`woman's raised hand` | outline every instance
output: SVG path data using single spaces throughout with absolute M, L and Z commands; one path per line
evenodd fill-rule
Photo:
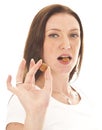
M 26 65 L 26 61 L 23 59 L 19 66 L 16 78 L 16 85 L 17 86 L 13 87 L 11 82 L 12 78 L 10 75 L 8 76 L 7 81 L 7 86 L 8 90 L 9 90 L 18 97 L 24 108 L 27 113 L 35 113 L 47 108 L 51 94 L 52 90 L 52 78 L 50 69 L 49 66 L 45 72 L 45 83 L 43 89 L 37 89 L 35 86 L 35 75 L 37 71 L 41 65 L 42 64 L 42 60 L 40 60 L 35 64 L 34 60 L 32 59 L 30 62 L 29 70 L 27 74 L 26 75 L 24 82 L 23 81 L 25 65 Z

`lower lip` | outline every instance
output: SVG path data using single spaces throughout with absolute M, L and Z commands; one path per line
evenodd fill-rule
M 60 63 L 64 65 L 68 65 L 70 62 L 70 60 L 66 62 L 61 60 L 59 60 Z

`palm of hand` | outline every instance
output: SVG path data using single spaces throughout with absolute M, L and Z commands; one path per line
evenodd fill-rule
M 51 74 L 50 72 L 50 68 L 47 69 L 45 73 L 45 81 L 44 88 L 42 89 L 38 89 L 35 87 L 35 83 L 34 80 L 35 82 L 34 76 L 36 72 L 39 68 L 42 63 L 42 61 L 41 60 L 37 62 L 37 64 L 34 63 L 34 60 L 32 60 L 30 64 L 29 72 L 27 73 L 24 83 L 20 84 L 19 84 L 15 87 L 12 86 L 11 81 L 11 76 L 8 77 L 7 81 L 7 85 L 8 89 L 16 95 L 17 95 L 24 108 L 26 112 L 31 112 L 31 111 L 33 112 L 41 110 L 42 108 L 46 109 L 47 105 L 48 107 L 49 99 L 51 94 L 52 80 Z M 23 79 L 24 68 L 25 66 L 25 61 L 23 60 L 20 65 L 18 70 L 17 77 L 17 81 L 21 81 L 22 83 Z

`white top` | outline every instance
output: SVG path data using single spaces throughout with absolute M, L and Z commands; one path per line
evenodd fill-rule
M 50 101 L 46 115 L 45 121 L 44 128 L 43 130 L 100 130 L 97 128 L 99 127 L 94 124 L 96 123 L 93 116 L 94 116 L 93 111 L 93 106 L 87 99 L 81 91 L 79 91 L 79 93 L 81 97 L 81 101 L 76 105 L 70 105 L 64 104 L 58 101 L 52 97 L 51 97 Z M 25 113 L 24 109 L 21 104 L 18 98 L 14 95 L 11 99 L 8 105 L 7 123 L 7 124 L 11 122 L 16 122 L 23 123 L 24 125 L 25 117 Z

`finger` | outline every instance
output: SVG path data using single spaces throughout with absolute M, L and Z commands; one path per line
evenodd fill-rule
M 31 59 L 30 64 L 29 71 L 35 64 L 35 63 L 34 59 Z
M 31 82 L 35 80 L 33 79 L 35 74 L 41 65 L 42 64 L 42 60 L 40 60 L 35 64 L 33 66 L 33 68 L 32 66 L 26 76 L 25 81 L 25 83 L 33 83 Z
M 31 59 L 31 61 L 30 65 L 29 70 L 35 65 L 35 63 L 34 59 Z M 32 83 L 33 89 L 35 85 L 35 79 L 36 78 L 32 77 L 32 81 L 31 81 Z
M 15 88 L 13 87 L 12 86 L 11 82 L 12 78 L 11 75 L 9 75 L 6 82 L 7 84 L 7 86 L 8 90 L 15 94 L 16 92 Z
M 44 88 L 51 97 L 52 89 L 52 77 L 50 67 L 48 67 L 45 73 L 45 81 Z
M 30 63 L 29 70 L 35 65 L 35 63 L 34 59 L 31 59 Z M 31 80 L 33 86 L 34 86 L 35 80 L 36 79 L 32 78 L 32 82 Z
M 26 62 L 25 59 L 23 59 L 20 64 L 18 70 L 16 77 L 16 82 L 20 82 L 18 83 L 23 82 L 23 79 L 25 67 Z

